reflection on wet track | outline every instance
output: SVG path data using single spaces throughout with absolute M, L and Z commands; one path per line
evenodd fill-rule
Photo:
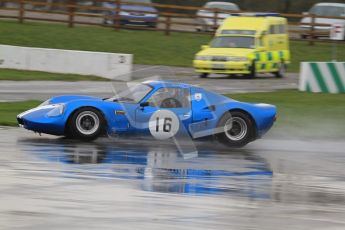
M 316 142 L 304 141 L 260 140 L 243 149 L 231 150 L 212 142 L 196 142 L 198 154 L 180 154 L 173 143 L 161 143 L 150 140 L 102 139 L 92 143 L 83 143 L 73 140 L 68 140 L 45 135 L 41 137 L 19 129 L 1 129 L 0 131 L 0 229 L 159 229 L 263 229 L 267 230 L 286 229 L 345 229 L 345 172 L 343 168 L 345 161 L 344 142 Z
M 30 139 L 18 141 L 18 145 L 21 150 L 47 161 L 69 164 L 88 165 L 74 167 L 79 170 L 76 176 L 72 171 L 71 176 L 75 176 L 80 178 L 84 176 L 91 176 L 101 179 L 123 179 L 131 181 L 135 179 L 142 189 L 146 191 L 197 194 L 236 194 L 240 196 L 248 196 L 254 198 L 268 198 L 270 194 L 270 186 L 272 179 L 272 173 L 267 163 L 263 158 L 246 153 L 233 153 L 229 155 L 212 150 L 202 150 L 196 155 L 188 160 L 180 154 L 178 152 L 173 145 L 167 145 L 163 148 L 159 147 L 141 146 L 140 149 L 111 142 L 102 141 L 98 143 L 85 144 L 61 139 L 56 139 L 50 142 L 49 139 L 42 138 L 40 139 Z

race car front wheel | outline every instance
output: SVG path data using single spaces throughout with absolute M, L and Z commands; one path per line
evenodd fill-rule
M 254 139 L 255 135 L 255 125 L 250 116 L 244 112 L 240 111 L 232 111 L 223 115 L 221 119 L 218 124 L 218 129 L 219 133 L 215 135 L 219 141 L 224 144 L 230 147 L 237 148 L 242 147 L 246 145 Z
M 83 108 L 78 110 L 73 114 L 69 120 L 68 125 L 68 130 L 69 136 L 73 136 L 71 137 L 84 140 L 92 140 L 97 139 L 100 135 L 104 134 L 105 122 L 103 115 L 96 109 L 92 108 Z

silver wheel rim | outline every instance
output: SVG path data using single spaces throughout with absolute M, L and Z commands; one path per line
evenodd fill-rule
M 76 119 L 76 124 L 77 130 L 81 133 L 85 135 L 91 135 L 95 133 L 98 129 L 100 125 L 100 122 L 98 116 L 94 112 L 90 111 L 84 111 L 79 114 Z
M 247 122 L 246 124 L 245 120 L 239 117 L 232 117 L 234 118 L 230 118 L 226 123 L 224 127 L 224 130 L 227 137 L 228 138 L 233 141 L 238 141 L 242 140 L 247 134 L 248 130 Z

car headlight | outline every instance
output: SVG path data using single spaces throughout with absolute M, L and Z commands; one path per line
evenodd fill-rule
M 248 61 L 248 58 L 246 57 L 227 57 L 227 61 L 232 61 L 237 62 L 244 61 Z
M 65 104 L 52 104 L 54 105 L 50 105 L 53 109 L 47 113 L 47 116 L 52 117 L 54 117 L 62 115 L 64 111 L 65 106 L 63 105 Z
M 157 17 L 157 14 L 150 13 L 146 13 L 145 16 L 148 17 Z
M 124 11 L 120 11 L 119 15 L 120 14 L 122 16 L 126 16 L 130 15 L 129 12 Z
M 211 59 L 211 57 L 209 56 L 201 56 L 199 55 L 195 57 L 195 60 L 208 61 L 212 60 Z

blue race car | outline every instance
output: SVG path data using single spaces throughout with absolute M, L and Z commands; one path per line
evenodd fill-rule
M 37 107 L 17 115 L 18 125 L 35 132 L 68 137 L 84 140 L 93 140 L 103 135 L 119 135 L 123 134 L 142 135 L 151 135 L 157 139 L 166 139 L 186 135 L 194 139 L 205 137 L 213 137 L 230 147 L 241 147 L 262 136 L 271 128 L 276 118 L 277 111 L 275 106 L 266 104 L 253 104 L 240 102 L 204 89 L 199 87 L 187 84 L 169 81 L 147 81 L 132 86 L 112 98 L 103 99 L 89 96 L 66 95 L 54 97 Z
M 120 8 L 119 16 L 121 25 L 142 25 L 154 28 L 157 26 L 158 14 L 158 10 L 154 7 L 147 5 L 143 4 L 152 4 L 151 0 L 130 0 L 129 3 L 122 3 L 119 8 Z M 112 2 L 103 2 L 103 8 L 109 8 L 109 11 L 105 11 L 104 24 L 113 24 L 114 19 L 113 19 L 116 15 L 116 11 L 115 11 L 117 7 L 116 3 Z

